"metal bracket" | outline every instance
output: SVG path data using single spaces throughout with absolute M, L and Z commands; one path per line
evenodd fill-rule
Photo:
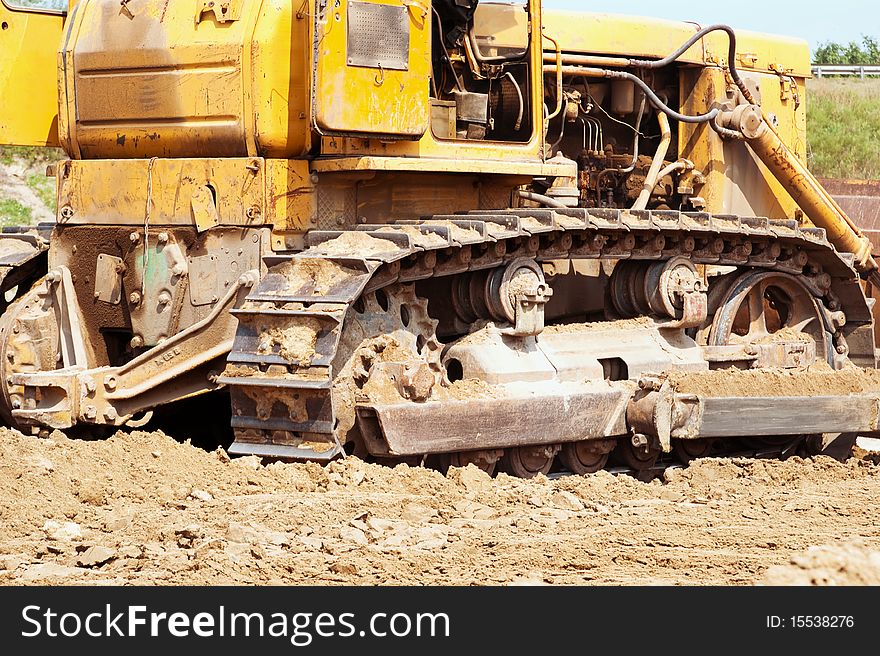
M 517 336 L 539 335 L 544 329 L 544 306 L 552 295 L 552 290 L 547 284 L 541 284 L 535 294 L 521 294 L 516 297 L 514 328 L 508 333 Z M 506 329 L 501 331 L 506 334 Z
M 219 213 L 217 209 L 215 199 L 210 187 L 206 186 L 201 186 L 194 191 L 191 197 L 191 205 L 195 224 L 198 232 L 201 233 L 220 224 L 220 220 Z
M 213 12 L 216 21 L 222 24 L 239 20 L 241 16 L 242 6 L 242 0 L 197 0 L 197 6 L 195 20 L 196 25 L 202 22 L 204 13 Z

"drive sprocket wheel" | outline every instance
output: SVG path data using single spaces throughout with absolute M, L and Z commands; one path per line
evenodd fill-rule
M 440 361 L 442 346 L 436 336 L 437 321 L 428 316 L 426 300 L 418 297 L 412 284 L 396 284 L 389 287 L 366 293 L 352 306 L 345 320 L 333 366 L 334 375 L 333 386 L 336 437 L 349 453 L 365 458 L 366 450 L 357 427 L 355 405 L 361 400 L 385 401 L 398 400 L 425 401 L 443 381 L 444 369 Z

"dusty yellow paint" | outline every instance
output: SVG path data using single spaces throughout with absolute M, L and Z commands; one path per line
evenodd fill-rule
M 266 164 L 261 158 L 232 158 L 194 159 L 178 158 L 150 160 L 141 159 L 76 161 L 61 162 L 56 168 L 59 196 L 60 221 L 70 224 L 143 224 L 152 180 L 152 201 L 149 222 L 154 225 L 196 225 L 192 204 L 193 197 L 206 187 L 213 188 L 219 225 L 263 225 L 266 211 Z
M 378 65 L 352 65 L 348 59 L 348 25 L 352 0 L 328 3 L 324 15 L 315 15 L 317 55 L 314 101 L 315 122 L 319 130 L 330 132 L 376 134 L 418 138 L 428 130 L 430 112 L 428 101 L 430 69 L 431 16 L 425 5 L 399 0 L 373 0 L 364 6 L 386 5 L 404 10 L 409 32 L 409 52 L 405 70 L 386 69 Z
M 0 144 L 17 145 L 58 146 L 58 96 L 55 61 L 57 45 L 61 40 L 64 17 L 59 14 L 11 10 L 0 2 L 0 88 Z
M 274 226 L 276 234 L 284 232 L 303 232 L 315 227 L 314 218 L 316 213 L 317 199 L 315 180 L 309 170 L 308 162 L 301 160 L 266 160 L 266 221 Z
M 706 210 L 710 212 L 759 216 L 781 219 L 794 217 L 797 206 L 795 202 L 755 154 L 741 142 L 725 142 L 706 125 L 693 125 L 681 124 L 679 128 L 679 155 L 694 162 L 696 169 L 705 175 L 706 183 L 699 192 L 706 202 Z M 775 117 L 780 135 L 801 160 L 806 161 L 806 102 L 804 79 L 794 78 L 798 94 L 791 94 L 791 78 L 769 73 L 743 72 L 743 79 L 759 93 L 763 107 L 771 118 Z M 692 68 L 683 73 L 680 100 L 683 112 L 693 114 L 703 112 L 712 99 L 723 99 L 731 86 L 724 70 L 716 67 Z
M 66 168 L 69 178 L 62 181 L 62 205 L 68 201 L 74 213 L 70 221 L 136 223 L 142 220 L 146 191 L 147 158 L 155 157 L 155 222 L 192 223 L 192 191 L 217 179 L 217 211 L 221 224 L 253 221 L 245 215 L 256 207 L 262 220 L 275 226 L 278 244 L 291 243 L 287 236 L 317 227 L 318 199 L 315 186 L 381 186 L 392 179 L 437 186 L 440 176 L 457 174 L 469 184 L 495 173 L 513 186 L 536 176 L 574 176 L 573 166 L 546 161 L 543 126 L 544 86 L 542 29 L 559 42 L 564 53 L 659 58 L 674 50 L 698 29 L 696 24 L 603 14 L 543 11 L 538 0 L 530 0 L 528 14 L 521 6 L 481 3 L 476 22 L 489 48 L 526 46 L 531 16 L 530 135 L 522 143 L 441 139 L 428 130 L 431 24 L 423 3 L 400 0 L 371 0 L 372 4 L 405 7 L 411 37 L 406 71 L 348 63 L 347 20 L 350 0 L 327 3 L 324 16 L 316 15 L 315 1 L 257 0 L 236 3 L 222 21 L 196 1 L 140 0 L 129 5 L 131 17 L 120 11 L 118 3 L 80 0 L 59 56 L 60 131 L 65 148 L 76 163 Z M 796 205 L 763 165 L 742 143 L 725 143 L 704 126 L 681 125 L 675 155 L 691 159 L 707 181 L 698 191 L 710 211 L 786 218 L 795 216 Z M 804 41 L 739 31 L 737 66 L 758 89 L 766 112 L 777 119 L 779 132 L 797 155 L 805 157 L 805 78 L 809 76 L 809 53 Z M 733 101 L 733 88 L 724 70 L 729 47 L 724 33 L 713 33 L 682 56 L 680 105 L 685 113 L 703 113 L 715 102 Z M 242 192 L 247 161 L 261 162 L 256 181 Z M 391 200 L 369 201 L 373 208 Z M 122 166 L 119 160 L 141 160 Z
M 60 55 L 62 87 L 62 131 L 66 150 L 76 158 L 113 158 L 271 155 L 298 158 L 308 149 L 308 20 L 296 18 L 293 3 L 282 0 L 261 0 L 240 3 L 220 22 L 213 11 L 202 12 L 193 20 L 202 3 L 152 0 L 129 4 L 129 15 L 112 3 L 81 0 L 73 19 L 71 34 Z
M 337 158 L 316 160 L 312 166 L 314 171 L 323 173 L 353 171 L 433 172 L 442 173 L 472 173 L 489 174 L 500 173 L 497 161 L 482 159 L 465 160 L 459 159 L 385 157 L 365 156 L 361 157 Z M 505 174 L 533 177 L 540 176 L 576 176 L 576 169 L 573 164 L 568 163 L 529 161 L 506 161 L 503 170 Z

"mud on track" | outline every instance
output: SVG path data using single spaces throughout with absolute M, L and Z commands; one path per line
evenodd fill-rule
M 472 467 L 452 471 L 447 478 L 434 471 L 404 466 L 391 469 L 350 459 L 323 468 L 314 464 L 273 464 L 265 468 L 252 458 L 230 461 L 222 451 L 211 453 L 175 441 L 161 433 L 120 433 L 106 441 L 71 441 L 59 432 L 43 441 L 0 428 L 0 583 L 7 584 L 495 584 L 526 583 L 587 584 L 713 584 L 879 582 L 880 527 L 874 514 L 880 500 L 880 457 L 862 451 L 845 465 L 823 457 L 812 460 L 704 460 L 650 483 L 610 474 L 525 481 L 502 476 L 492 480 Z

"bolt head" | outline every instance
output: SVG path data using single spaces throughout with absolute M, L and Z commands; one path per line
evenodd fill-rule
M 131 339 L 130 344 L 131 348 L 135 349 L 139 349 L 143 346 L 144 342 L 142 337 L 136 335 Z
M 117 381 L 115 377 L 111 376 L 106 378 L 104 383 L 106 388 L 111 391 L 116 389 L 117 385 Z
M 114 421 L 118 418 L 118 414 L 114 407 L 108 407 L 104 412 L 104 416 L 106 420 L 110 421 Z
M 97 407 L 89 405 L 85 408 L 84 415 L 87 420 L 92 421 L 97 418 Z
M 129 297 L 129 301 L 131 305 L 136 305 L 140 304 L 141 300 L 141 294 L 138 292 L 132 292 Z
M 136 232 L 131 232 L 129 236 L 130 241 L 135 244 L 139 242 L 140 240 L 140 235 Z
M 159 233 L 157 238 L 159 243 L 162 244 L 166 244 L 169 240 L 169 236 L 167 232 L 162 232 L 160 233 Z

